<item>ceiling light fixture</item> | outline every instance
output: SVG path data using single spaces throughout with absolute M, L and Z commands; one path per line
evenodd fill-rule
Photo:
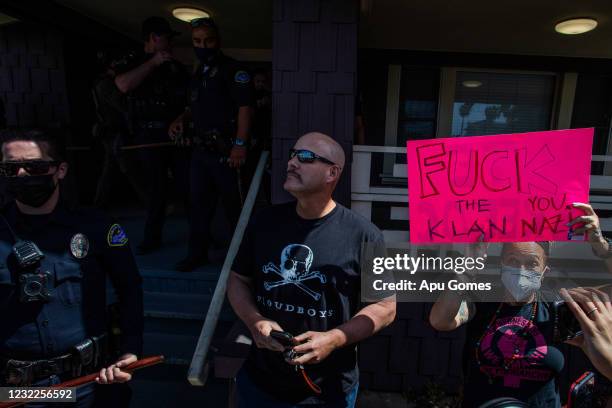
M 200 9 L 184 7 L 176 8 L 171 11 L 174 17 L 182 21 L 191 22 L 193 19 L 200 18 L 210 17 L 210 14 Z
M 462 85 L 467 88 L 477 88 L 481 86 L 482 86 L 483 83 L 481 81 L 475 80 L 466 80 L 462 82 Z
M 573 35 L 585 33 L 590 31 L 596 28 L 598 24 L 596 20 L 592 18 L 576 18 L 567 20 L 557 23 L 555 27 L 555 31 L 562 34 Z

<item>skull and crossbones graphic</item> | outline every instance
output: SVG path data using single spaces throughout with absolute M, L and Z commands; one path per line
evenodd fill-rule
M 319 301 L 321 294 L 314 291 L 307 287 L 303 282 L 308 280 L 317 279 L 322 283 L 326 283 L 326 276 L 318 271 L 310 271 L 314 256 L 312 250 L 307 246 L 299 244 L 290 244 L 284 248 L 281 254 L 281 261 L 280 268 L 271 262 L 263 266 L 262 270 L 264 274 L 274 273 L 280 276 L 282 280 L 272 282 L 264 281 L 264 287 L 266 291 L 270 291 L 271 289 L 289 284 L 293 284 L 299 288 L 314 299 Z

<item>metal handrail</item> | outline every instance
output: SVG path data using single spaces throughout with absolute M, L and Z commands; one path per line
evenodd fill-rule
M 264 169 L 266 163 L 269 155 L 269 151 L 263 151 L 261 155 L 246 198 L 241 212 L 239 220 L 234 232 L 229 249 L 222 267 L 212 299 L 194 352 L 189 369 L 187 378 L 190 383 L 195 386 L 201 386 L 205 385 L 208 375 L 206 360 L 207 355 L 225 298 L 228 277 L 235 257 L 237 253 L 250 217 L 261 182 Z

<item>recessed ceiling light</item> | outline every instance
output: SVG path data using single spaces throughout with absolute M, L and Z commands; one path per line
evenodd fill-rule
M 469 88 L 477 88 L 481 86 L 482 86 L 482 82 L 477 80 L 466 80 L 462 82 L 462 84 L 463 86 Z
M 555 29 L 558 33 L 572 35 L 580 34 L 585 33 L 592 30 L 596 28 L 598 24 L 596 20 L 591 18 L 577 18 L 563 21 L 556 24 Z
M 199 18 L 210 17 L 210 14 L 202 10 L 194 8 L 189 8 L 183 7 L 181 8 L 176 8 L 172 10 L 173 16 L 181 21 L 190 22 L 194 19 Z

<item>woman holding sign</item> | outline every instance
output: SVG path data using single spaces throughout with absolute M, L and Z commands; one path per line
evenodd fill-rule
M 453 330 L 463 325 L 467 325 L 464 359 L 465 379 L 463 407 L 477 407 L 495 398 L 510 397 L 523 401 L 530 407 L 561 408 L 557 378 L 565 363 L 563 354 L 555 345 L 557 315 L 554 303 L 543 299 L 541 288 L 542 281 L 548 270 L 549 242 L 516 242 L 503 244 L 501 256 L 501 280 L 505 289 L 503 303 L 480 302 L 477 306 L 455 292 L 445 292 L 433 306 L 430 315 L 430 322 L 435 329 L 442 331 Z M 580 224 L 574 234 L 585 234 L 595 254 L 602 258 L 610 258 L 611 251 L 608 241 L 603 238 L 599 225 L 599 219 L 589 204 L 574 203 L 574 207 L 586 211 L 584 215 L 573 220 L 569 226 Z M 477 245 L 482 251 L 486 251 L 486 244 L 482 243 Z

